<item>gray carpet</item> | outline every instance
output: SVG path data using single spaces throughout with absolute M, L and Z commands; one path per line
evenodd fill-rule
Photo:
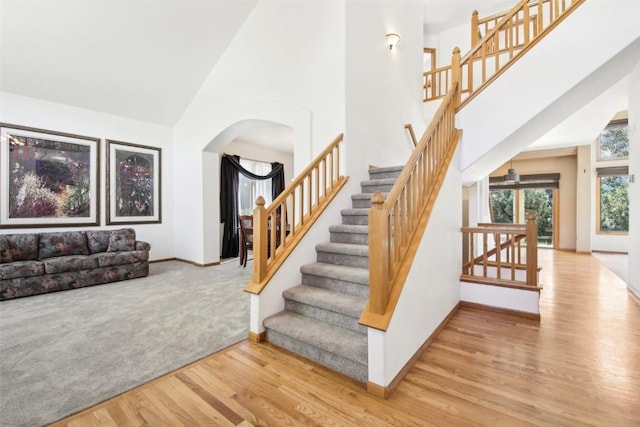
M 0 426 L 36 426 L 50 423 L 142 384 L 246 338 L 249 324 L 249 296 L 242 291 L 251 276 L 251 265 L 243 269 L 236 261 L 202 269 L 176 260 L 151 264 L 149 277 L 0 302 Z

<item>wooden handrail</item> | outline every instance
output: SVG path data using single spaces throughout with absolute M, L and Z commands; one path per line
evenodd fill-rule
M 454 83 L 420 140 L 388 195 L 386 200 L 381 192 L 377 191 L 371 196 L 372 208 L 369 213 L 369 282 L 370 298 L 360 319 L 361 324 L 381 330 L 386 330 L 419 245 L 431 212 L 459 140 L 461 132 L 455 128 L 455 110 L 460 101 L 459 86 L 457 82 L 459 75 L 453 74 Z M 453 63 L 459 62 L 460 52 L 456 47 L 452 59 Z
M 462 108 L 487 86 L 514 63 L 586 0 L 521 0 L 513 9 L 483 18 L 479 18 L 476 10 L 471 16 L 471 34 L 472 48 L 461 60 L 461 85 L 460 92 L 468 95 L 457 109 Z M 454 71 L 447 66 L 425 74 L 425 83 L 429 77 L 432 82 L 431 88 L 424 87 L 426 101 L 442 98 L 447 88 L 434 87 L 433 82 L 447 81 L 447 76 Z M 481 37 L 483 27 L 486 33 Z
M 348 178 L 340 174 L 340 145 L 344 134 L 340 134 L 301 172 L 269 206 L 265 208 L 265 202 L 262 196 L 257 197 L 253 220 L 254 226 L 254 237 L 253 248 L 254 262 L 252 279 L 245 288 L 246 292 L 260 294 L 271 278 L 308 231 L 331 201 L 346 183 Z
M 483 223 L 475 227 L 461 227 L 467 249 L 467 258 L 463 262 L 461 280 L 496 285 L 529 288 L 539 288 L 538 277 L 537 250 L 537 224 L 535 212 L 530 212 L 527 217 L 527 223 L 522 225 L 512 224 Z M 517 270 L 526 270 L 525 280 L 516 278 Z M 527 243 L 523 258 L 521 241 L 526 239 Z M 476 246 L 482 246 L 478 256 L 476 256 Z M 503 277 L 505 273 L 510 277 Z
M 407 129 L 410 135 L 414 150 L 418 143 L 416 137 L 414 130 L 411 124 L 405 124 L 405 129 Z

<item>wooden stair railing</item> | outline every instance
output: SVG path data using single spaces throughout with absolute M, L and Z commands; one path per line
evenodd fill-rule
M 258 197 L 253 219 L 254 227 L 254 237 L 253 250 L 254 262 L 252 279 L 245 288 L 246 292 L 258 294 L 263 290 L 275 273 L 348 180 L 348 177 L 340 175 L 340 144 L 343 139 L 342 133 L 327 146 L 269 206 L 265 208 L 265 202 L 262 196 Z
M 461 135 L 461 131 L 455 128 L 455 110 L 460 101 L 459 76 L 454 74 L 452 86 L 392 188 L 385 199 L 382 193 L 377 190 L 371 198 L 372 208 L 369 213 L 369 283 L 370 295 L 369 300 L 360 318 L 360 323 L 366 326 L 386 331 L 421 240 L 435 202 Z M 453 64 L 460 61 L 459 49 L 455 49 L 452 59 Z
M 475 10 L 471 22 L 471 32 L 472 48 L 461 60 L 462 70 L 458 72 L 462 76 L 460 92 L 468 95 L 457 109 L 463 108 L 472 99 L 559 24 L 586 0 L 522 0 L 510 11 L 479 19 Z M 441 98 L 447 90 L 453 72 L 452 66 L 446 66 L 424 73 L 425 102 Z
M 465 227 L 461 229 L 467 252 L 466 260 L 463 261 L 461 280 L 470 282 L 524 288 L 539 288 L 538 277 L 537 221 L 535 213 L 530 212 L 527 217 L 527 224 L 514 224 L 484 223 L 474 227 Z M 517 279 L 516 274 L 517 270 L 526 270 L 525 280 Z M 521 241 L 526 239 L 525 253 L 523 258 Z M 476 245 L 481 245 L 480 255 L 476 257 Z M 495 276 L 491 276 L 490 272 L 495 272 Z

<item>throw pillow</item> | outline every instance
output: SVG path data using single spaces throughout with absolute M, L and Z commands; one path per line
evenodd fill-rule
M 92 230 L 86 232 L 88 243 L 90 253 L 95 253 L 106 252 L 109 246 L 111 231 L 107 230 Z
M 129 227 L 128 229 L 112 230 L 111 234 L 108 247 L 107 252 L 130 251 L 135 250 L 135 231 Z
M 0 235 L 0 263 L 9 263 L 13 262 L 12 252 L 11 252 L 8 241 L 4 235 Z

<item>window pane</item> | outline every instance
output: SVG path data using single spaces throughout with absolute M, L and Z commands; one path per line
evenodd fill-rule
M 628 176 L 609 176 L 600 178 L 600 208 L 599 231 L 604 232 L 628 232 L 629 217 L 628 180 Z
M 538 246 L 553 247 L 553 188 L 537 188 L 535 189 L 528 189 L 524 190 L 524 208 L 526 213 L 532 211 L 536 213 L 537 221 Z
M 627 129 L 627 124 L 618 124 L 614 125 L 610 125 L 600 134 L 600 160 L 608 160 L 628 157 L 629 151 L 629 145 Z
M 513 190 L 492 190 L 490 193 L 490 198 L 493 217 L 493 222 L 500 223 L 514 223 L 514 211 Z
M 262 196 L 265 200 L 265 206 L 268 206 L 272 201 L 272 194 L 271 190 L 272 184 L 272 180 L 254 180 L 243 175 L 239 174 L 238 210 L 240 215 L 252 215 L 256 206 L 255 202 L 258 196 Z M 257 175 L 263 176 L 271 172 L 272 167 L 270 163 L 248 160 L 244 159 L 240 159 L 240 164 L 246 169 Z

